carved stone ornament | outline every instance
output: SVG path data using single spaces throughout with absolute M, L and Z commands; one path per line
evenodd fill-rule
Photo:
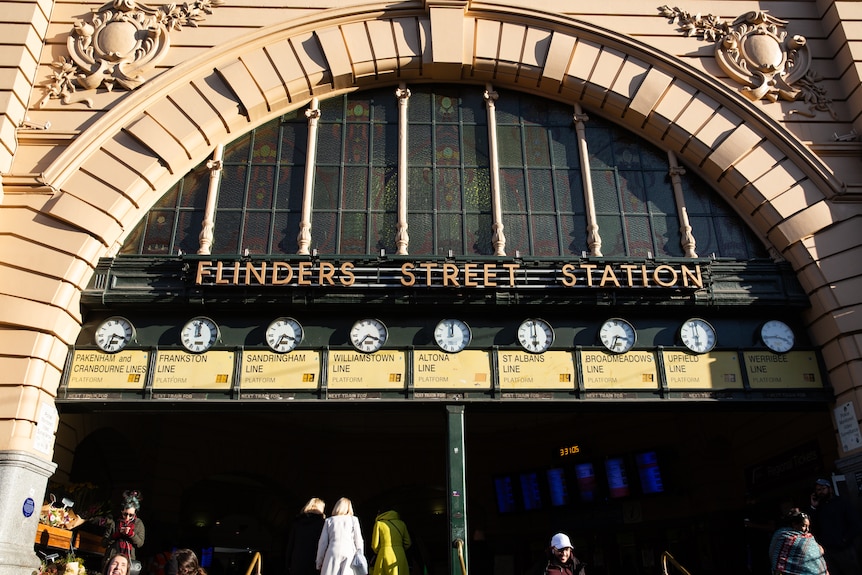
M 681 31 L 687 36 L 695 35 L 715 44 L 714 52 L 716 60 L 724 72 L 735 82 L 742 85 L 740 91 L 752 101 L 765 100 L 775 102 L 779 99 L 787 101 L 803 101 L 809 106 L 809 113 L 796 110 L 790 111 L 812 117 L 815 111 L 825 111 L 835 118 L 830 99 L 825 96 L 826 91 L 817 85 L 821 78 L 809 69 L 811 58 L 806 39 L 798 35 L 789 37 L 784 28 L 788 22 L 772 17 L 764 11 L 752 11 L 737 17 L 730 25 L 712 14 L 702 17 L 665 5 L 658 9 L 661 15 L 678 22 Z
M 50 65 L 55 69 L 45 86 L 46 93 L 38 106 L 42 106 L 52 99 L 59 99 L 66 104 L 83 101 L 92 107 L 92 100 L 85 94 L 100 88 L 111 91 L 116 87 L 131 91 L 147 80 L 146 76 L 165 56 L 170 46 L 170 30 L 180 31 L 184 25 L 196 27 L 214 7 L 222 4 L 223 0 L 197 0 L 179 5 L 171 4 L 156 8 L 133 0 L 112 0 L 94 12 L 89 22 L 76 19 L 72 32 L 67 39 L 67 46 L 71 59 L 62 58 Z M 79 88 L 86 93 L 78 92 Z

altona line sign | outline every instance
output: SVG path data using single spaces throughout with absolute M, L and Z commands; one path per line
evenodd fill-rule
M 620 263 L 566 262 L 544 267 L 526 266 L 516 261 L 484 262 L 423 261 L 380 262 L 372 265 L 367 262 L 310 260 L 295 261 L 206 260 L 197 262 L 194 284 L 202 286 L 269 286 L 335 288 L 382 288 L 393 287 L 416 288 L 628 288 L 637 289 L 654 288 L 695 290 L 704 288 L 704 277 L 700 263 Z

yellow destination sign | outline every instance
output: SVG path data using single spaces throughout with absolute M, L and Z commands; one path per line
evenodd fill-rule
M 316 351 L 304 350 L 296 350 L 288 353 L 281 354 L 265 351 L 245 351 L 242 356 L 242 366 L 240 380 L 241 389 L 316 389 L 319 383 L 320 375 L 320 353 Z
M 540 354 L 512 351 L 499 351 L 498 356 L 499 380 L 501 389 L 574 389 L 576 379 L 573 355 L 569 352 L 561 351 L 551 351 Z
M 464 351 L 454 354 L 431 350 L 415 350 L 413 354 L 413 383 L 414 389 L 490 389 L 491 383 L 490 356 L 489 351 L 473 350 Z
M 696 355 L 678 351 L 663 350 L 662 354 L 664 366 L 664 373 L 668 389 L 743 389 L 743 382 L 739 356 L 736 352 L 713 352 L 705 354 Z
M 67 385 L 69 389 L 128 389 L 137 390 L 143 388 L 146 381 L 149 352 L 141 350 L 126 350 L 113 354 L 92 350 L 75 350 L 73 357 Z
M 646 351 L 632 351 L 622 354 L 612 354 L 601 351 L 580 351 L 580 361 L 585 389 L 599 390 L 610 389 L 658 389 L 658 377 L 655 353 Z
M 819 366 L 814 351 L 798 351 L 784 354 L 777 354 L 769 352 L 744 352 L 744 361 L 750 387 L 756 389 L 822 388 Z
M 231 388 L 233 380 L 234 364 L 234 352 L 228 351 L 211 351 L 201 354 L 196 354 L 175 350 L 165 350 L 157 352 L 155 371 L 153 375 L 153 389 L 164 390 L 190 389 L 197 390 L 227 390 Z
M 404 389 L 406 384 L 406 360 L 405 351 L 385 350 L 369 354 L 346 350 L 344 351 L 330 351 L 328 356 L 327 375 L 327 383 L 328 389 Z

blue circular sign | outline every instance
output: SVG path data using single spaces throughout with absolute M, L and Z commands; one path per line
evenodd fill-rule
M 22 510 L 25 517 L 30 517 L 34 513 L 35 507 L 35 501 L 29 497 L 25 499 Z

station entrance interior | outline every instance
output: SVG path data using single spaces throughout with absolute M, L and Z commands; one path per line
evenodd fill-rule
M 770 509 L 803 504 L 815 476 L 828 472 L 837 455 L 829 408 L 822 404 L 634 403 L 629 405 L 537 402 L 469 403 L 464 406 L 466 491 L 467 512 L 469 572 L 474 575 L 528 575 L 538 563 L 553 532 L 568 532 L 590 575 L 661 573 L 660 554 L 667 550 L 694 575 L 742 571 L 747 559 L 743 523 L 746 493 L 752 491 Z M 146 404 L 59 405 L 61 417 L 55 460 L 71 460 L 68 483 L 93 485 L 116 505 L 124 489 L 140 489 L 144 495 L 140 515 L 148 533 L 141 560 L 176 546 L 204 549 L 253 549 L 261 552 L 264 575 L 284 574 L 284 549 L 293 517 L 310 496 L 325 499 L 328 513 L 339 496 L 352 499 L 368 543 L 375 513 L 395 508 L 406 522 L 424 566 L 418 575 L 447 575 L 454 552 L 448 530 L 447 409 L 443 403 L 368 403 L 358 402 L 282 405 L 273 403 L 222 407 L 178 402 Z M 654 452 L 661 469 L 661 493 L 645 493 L 639 486 L 633 457 L 640 452 Z M 607 458 L 621 458 L 628 469 L 630 492 L 616 499 L 610 492 L 602 469 Z M 592 501 L 583 501 L 574 468 L 585 461 L 596 464 L 596 490 Z M 544 480 L 550 469 L 564 469 L 568 494 L 564 504 L 552 497 Z M 523 475 L 538 477 L 540 497 L 530 510 L 518 480 Z M 773 469 L 769 463 L 795 451 L 818 455 L 792 468 Z M 231 575 L 242 570 L 242 559 L 215 559 L 209 575 Z M 513 480 L 512 509 L 497 496 L 501 483 Z

